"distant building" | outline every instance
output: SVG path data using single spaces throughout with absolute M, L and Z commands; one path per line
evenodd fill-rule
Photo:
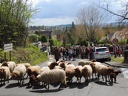
M 107 39 L 111 41 L 115 38 L 119 40 L 124 39 L 128 39 L 128 29 L 122 29 L 124 30 L 113 32 L 115 33 L 108 33 L 107 35 Z
M 107 36 L 107 40 L 111 40 L 113 36 L 114 33 L 108 33 Z
M 53 37 L 53 33 L 52 30 L 37 30 L 39 31 L 35 31 L 35 34 L 41 35 L 45 35 L 47 39 L 48 37 L 49 39 Z

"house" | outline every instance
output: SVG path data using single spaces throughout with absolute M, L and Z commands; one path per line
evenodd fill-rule
M 45 35 L 47 39 L 48 37 L 50 40 L 53 36 L 53 31 L 51 30 L 37 30 L 39 31 L 35 31 L 35 34 L 41 35 Z
M 108 33 L 107 36 L 107 40 L 111 40 L 111 38 L 112 38 L 114 33 Z
M 108 33 L 107 35 L 107 39 L 111 41 L 115 38 L 119 40 L 124 39 L 128 39 L 128 29 L 122 29 L 124 30 L 113 32 L 115 33 Z

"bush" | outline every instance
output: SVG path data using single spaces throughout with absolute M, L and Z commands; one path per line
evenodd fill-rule
M 29 35 L 28 39 L 29 37 L 29 42 L 34 43 L 32 42 L 37 42 L 38 40 L 38 36 L 36 34 L 33 34 Z
M 42 37 L 41 35 L 40 41 L 43 43 L 47 42 L 47 39 L 45 35 L 43 35 Z

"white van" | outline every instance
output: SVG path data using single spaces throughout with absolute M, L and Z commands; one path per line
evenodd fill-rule
M 96 47 L 95 46 L 93 55 L 94 59 L 99 60 L 104 59 L 110 61 L 111 59 L 111 55 L 109 49 L 106 47 Z

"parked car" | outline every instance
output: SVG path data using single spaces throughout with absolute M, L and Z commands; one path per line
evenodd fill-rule
M 106 60 L 110 61 L 111 59 L 111 55 L 109 49 L 106 47 L 96 47 L 95 46 L 93 55 L 94 59 L 99 60 L 103 59 Z

